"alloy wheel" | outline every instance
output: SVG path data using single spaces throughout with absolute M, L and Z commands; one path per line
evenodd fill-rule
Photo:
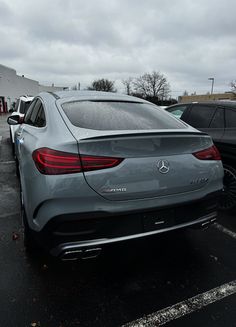
M 236 170 L 233 168 L 229 166 L 224 166 L 224 174 L 223 185 L 224 185 L 220 200 L 220 204 L 219 205 L 220 209 L 225 210 L 229 210 L 233 209 L 236 205 Z

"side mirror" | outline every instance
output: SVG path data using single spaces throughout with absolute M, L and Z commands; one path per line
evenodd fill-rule
M 9 111 L 9 113 L 15 112 L 14 111 L 12 107 Z
M 7 123 L 10 125 L 17 125 L 22 123 L 22 117 L 19 116 L 19 115 L 15 115 L 13 116 L 9 116 L 7 119 Z

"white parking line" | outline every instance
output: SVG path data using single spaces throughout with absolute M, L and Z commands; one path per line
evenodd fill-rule
M 208 291 L 195 296 L 191 298 L 178 303 L 151 314 L 147 316 L 132 322 L 123 325 L 123 327 L 147 327 L 160 326 L 179 318 L 201 309 L 206 306 L 236 293 L 236 279 L 234 281 L 227 283 Z
M 236 233 L 232 231 L 217 223 L 216 222 L 213 226 L 220 231 L 233 238 L 236 239 Z
M 0 164 L 8 165 L 9 164 L 15 164 L 15 161 L 13 160 L 9 161 L 0 161 Z
M 1 145 L 2 137 L 2 136 L 0 136 L 0 143 Z

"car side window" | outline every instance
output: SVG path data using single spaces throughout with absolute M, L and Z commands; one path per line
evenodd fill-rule
M 196 128 L 208 128 L 210 124 L 214 114 L 216 110 L 216 108 L 215 106 L 211 106 L 198 104 L 194 104 L 191 109 L 191 111 L 184 121 Z
M 167 111 L 174 115 L 177 118 L 181 118 L 182 114 L 183 114 L 187 107 L 187 105 L 182 105 L 184 106 L 178 106 L 171 108 L 167 109 Z
M 226 124 L 226 128 L 235 128 L 236 126 L 236 109 L 230 108 L 225 108 L 225 114 Z
M 44 127 L 46 124 L 45 114 L 42 102 L 38 99 L 37 98 L 33 105 L 31 105 L 27 112 L 26 117 L 24 122 L 29 125 L 31 125 L 37 127 Z
M 31 102 L 27 101 L 21 101 L 20 106 L 20 113 L 25 114 L 26 114 L 27 111 L 29 107 Z
M 39 100 L 40 104 L 40 105 L 37 116 L 35 120 L 34 126 L 37 127 L 42 127 L 46 126 L 46 123 L 45 112 L 42 104 Z
M 210 124 L 210 128 L 224 128 L 224 109 L 222 108 L 217 108 L 217 109 L 212 120 Z
M 31 122 L 31 117 L 32 113 L 37 101 L 37 99 L 36 99 L 32 101 L 24 118 L 24 122 L 25 124 L 29 124 L 33 125 L 29 122 Z
M 17 99 L 15 106 L 14 110 L 15 109 L 16 112 L 18 110 L 19 102 L 21 100 Z

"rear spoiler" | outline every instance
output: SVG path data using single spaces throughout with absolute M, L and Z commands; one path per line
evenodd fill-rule
M 145 137 L 162 136 L 169 135 L 170 137 L 181 136 L 210 136 L 206 133 L 198 131 L 200 132 L 196 132 L 191 131 L 182 132 L 178 131 L 174 132 L 170 132 L 164 131 L 166 132 L 153 132 L 135 133 L 121 133 L 115 134 L 101 135 L 83 138 L 80 141 L 80 142 L 87 141 L 113 139 L 117 138 L 118 139 L 126 137 L 138 137 L 136 138 Z

